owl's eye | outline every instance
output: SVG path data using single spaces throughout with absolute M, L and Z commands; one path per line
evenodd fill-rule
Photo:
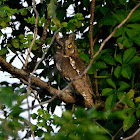
M 57 46 L 58 49 L 61 49 L 61 46 Z
M 66 47 L 71 48 L 72 48 L 72 45 L 71 44 Z

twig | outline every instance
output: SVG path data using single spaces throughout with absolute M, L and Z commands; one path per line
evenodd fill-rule
M 29 57 L 30 57 L 30 54 L 33 46 L 37 37 L 38 29 L 38 20 L 39 14 L 37 10 L 36 9 L 35 4 L 35 0 L 33 0 L 33 8 L 35 12 L 36 16 L 35 23 L 34 36 L 34 37 L 30 45 L 27 57 L 25 63 L 26 64 L 22 67 L 25 69 L 27 65 Z
M 92 0 L 90 8 L 90 16 L 91 14 L 90 19 L 89 33 L 90 47 L 91 53 L 93 56 L 94 51 L 93 46 L 93 24 L 94 18 L 95 4 L 95 0 Z
M 94 123 L 96 124 L 100 127 L 109 135 L 110 135 L 111 138 L 112 136 L 108 131 L 107 129 L 106 129 L 101 125 L 97 122 Z
M 115 139 L 120 132 L 122 131 L 123 127 L 121 127 L 118 131 L 112 138 L 112 140 L 116 140 Z
M 98 39 L 99 35 L 99 34 L 103 26 L 103 24 L 101 24 L 97 33 L 93 41 L 93 47 Z
M 34 94 L 35 98 L 36 99 L 37 99 L 40 104 L 40 101 L 38 97 L 35 93 L 33 89 L 30 87 L 31 92 Z M 21 78 L 20 79 L 24 84 L 28 85 L 28 82 Z M 40 107 L 43 108 L 43 106 Z M 37 89 L 36 88 L 36 90 L 37 90 Z
M 115 104 L 112 110 L 116 109 L 114 108 L 116 107 L 121 103 L 126 96 L 125 93 L 120 100 Z
M 29 107 L 30 109 L 28 98 L 27 96 L 27 100 L 28 110 L 28 117 L 30 129 L 34 140 L 35 140 L 35 136 L 33 130 L 31 123 L 30 117 L 31 118 Z
M 15 50 L 15 53 L 18 58 L 21 62 L 23 65 L 24 63 L 20 57 L 19 56 L 17 52 Z
M 95 92 L 97 98 L 100 98 L 100 96 L 98 88 L 98 79 L 96 78 L 95 77 L 97 77 L 97 70 L 94 75 L 94 79 Z
M 97 98 L 100 99 L 100 96 L 98 88 L 98 79 L 96 78 L 97 76 L 97 70 L 94 75 L 94 79 L 95 93 Z M 94 47 L 95 44 L 98 39 L 99 34 L 101 29 L 103 25 L 101 23 L 101 25 L 98 32 L 97 33 L 92 43 L 93 47 Z M 93 54 L 92 53 L 92 55 L 93 55 Z
M 130 136 L 125 138 L 122 139 L 124 140 L 129 140 L 133 138 L 140 132 L 140 128 L 138 129 L 137 130 L 137 131 Z
M 134 7 L 130 12 L 126 18 L 126 19 L 123 20 L 122 23 L 119 24 L 108 37 L 104 40 L 96 54 L 92 57 L 89 64 L 86 68 L 82 74 L 76 77 L 64 88 L 52 97 L 51 99 L 44 102 L 42 102 L 38 105 L 32 107 L 32 109 L 38 107 L 36 106 L 42 105 L 48 103 L 52 101 L 63 92 L 72 85 L 72 83 L 76 80 L 80 78 L 87 73 L 87 72 L 91 66 L 93 62 L 95 57 L 97 57 L 102 50 L 107 41 L 112 37 L 113 37 L 113 36 L 120 27 L 129 19 L 132 14 L 140 5 L 140 3 Z M 57 33 L 60 29 L 57 31 L 56 31 L 51 41 L 55 39 Z M 43 56 L 42 57 L 41 61 L 42 59 L 43 61 Z M 46 54 L 42 54 L 44 55 Z M 37 64 L 36 66 L 38 66 Z

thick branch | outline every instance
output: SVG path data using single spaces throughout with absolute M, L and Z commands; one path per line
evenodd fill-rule
M 62 92 L 60 96 L 60 93 L 58 96 L 57 93 L 61 90 L 56 90 L 58 89 L 54 88 L 47 83 L 34 76 L 31 76 L 31 85 L 33 85 L 40 88 L 41 89 L 42 89 L 46 90 L 46 94 L 50 95 L 51 96 L 57 95 L 56 98 L 58 98 L 63 101 L 67 103 L 75 103 L 76 101 L 72 95 L 70 93 Z M 5 59 L 0 56 L 0 65 L 2 69 L 8 72 L 12 75 L 18 78 L 21 78 L 25 80 L 26 81 L 28 81 L 29 75 L 28 73 L 23 70 L 18 69 L 14 67 L 9 63 L 6 62 Z

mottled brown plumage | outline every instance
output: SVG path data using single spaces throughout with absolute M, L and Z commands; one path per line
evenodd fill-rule
M 86 68 L 84 63 L 79 56 L 77 49 L 77 47 L 74 42 L 75 42 L 75 36 L 76 35 L 72 34 L 67 38 L 57 39 L 57 40 L 54 45 L 55 54 L 54 55 L 55 60 L 57 69 L 58 69 L 62 76 L 69 82 L 79 75 L 82 74 L 85 69 Z M 85 106 L 89 107 L 93 106 L 93 91 L 90 80 L 88 74 L 85 74 L 85 75 L 78 79 L 73 82 L 72 85 L 74 89 L 77 93 L 82 95 L 84 98 L 84 102 Z

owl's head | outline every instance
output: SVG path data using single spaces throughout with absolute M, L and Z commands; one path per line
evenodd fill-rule
M 69 37 L 65 38 L 63 38 L 59 39 L 58 37 L 56 38 L 55 47 L 55 53 L 57 53 L 62 54 L 66 56 L 70 56 L 76 52 L 77 52 L 77 47 L 74 42 L 75 40 L 75 34 L 70 34 Z

